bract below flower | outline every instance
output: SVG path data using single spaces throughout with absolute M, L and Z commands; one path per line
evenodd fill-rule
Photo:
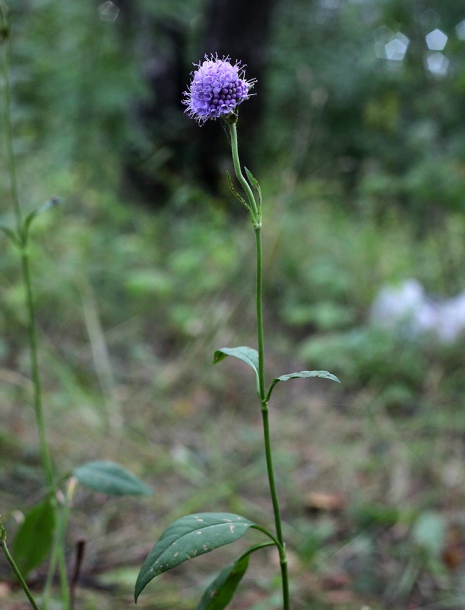
M 233 65 L 228 56 L 220 60 L 217 55 L 211 55 L 210 59 L 206 54 L 204 61 L 196 65 L 198 69 L 191 73 L 192 77 L 189 90 L 184 92 L 185 98 L 182 102 L 186 107 L 186 114 L 201 124 L 208 120 L 226 116 L 234 112 L 238 105 L 250 97 L 250 91 L 256 80 L 245 80 L 244 68 L 239 60 Z

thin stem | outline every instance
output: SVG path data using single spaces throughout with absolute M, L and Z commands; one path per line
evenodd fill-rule
M 50 557 L 50 561 L 46 581 L 43 590 L 43 600 L 44 610 L 48 610 L 51 589 L 57 567 L 58 571 L 61 594 L 61 599 L 63 606 L 63 610 L 70 610 L 71 597 L 64 551 L 64 531 L 67 525 L 67 516 L 62 515 L 66 510 L 63 506 L 59 519 L 58 527 L 55 533 L 55 537 Z
M 46 439 L 41 396 L 41 388 L 38 364 L 38 355 L 36 333 L 35 311 L 32 290 L 27 243 L 27 235 L 23 228 L 23 220 L 19 196 L 13 141 L 11 107 L 11 88 L 9 75 L 8 54 L 8 39 L 3 42 L 2 64 L 5 117 L 5 126 L 6 144 L 10 181 L 11 196 L 17 227 L 17 235 L 21 245 L 21 257 L 23 280 L 26 296 L 28 315 L 28 334 L 30 351 L 31 373 L 34 391 L 33 399 L 39 436 L 41 454 L 47 485 L 49 489 L 53 486 L 52 464 Z M 2 23 L 6 20 L 2 12 Z
M 64 503 L 61 507 L 57 505 L 55 510 L 58 517 L 58 524 L 56 528 L 50 558 L 50 562 L 47 576 L 43 591 L 43 596 L 44 610 L 48 610 L 49 599 L 54 577 L 57 567 L 60 579 L 62 601 L 64 610 L 69 610 L 70 606 L 70 590 L 64 551 L 64 541 L 68 523 L 70 509 L 69 504 L 70 498 L 66 496 Z
M 35 308 L 32 291 L 32 287 L 30 273 L 29 256 L 27 250 L 27 246 L 22 248 L 21 257 L 23 279 L 25 288 L 28 313 L 28 333 L 30 352 L 30 357 L 31 373 L 33 385 L 33 400 L 39 437 L 42 462 L 46 478 L 47 486 L 49 489 L 53 487 L 53 475 L 52 464 L 46 436 L 43 412 L 41 385 L 38 361 L 38 354 L 36 324 Z
M 256 239 L 256 311 L 257 323 L 259 394 L 263 425 L 265 452 L 269 486 L 274 515 L 281 569 L 283 597 L 283 610 L 289 610 L 289 582 L 286 551 L 282 530 L 282 523 L 274 473 L 271 444 L 271 439 L 269 421 L 269 412 L 265 387 L 264 342 L 263 315 L 263 290 L 261 218 L 261 207 L 258 206 L 250 186 L 242 173 L 238 150 L 236 121 L 227 121 L 230 129 L 232 156 L 236 176 L 243 188 L 250 203 L 252 220 Z
M 1 530 L 0 532 L 1 536 L 0 540 L 0 544 L 7 559 L 11 567 L 19 581 L 30 603 L 34 610 L 40 610 L 40 609 L 29 589 L 26 582 L 21 573 L 13 558 L 10 553 L 6 541 L 6 533 L 3 527 L 0 526 Z
M 258 354 L 258 360 L 259 366 L 258 370 L 259 380 L 259 392 L 262 405 L 266 403 L 266 399 L 264 361 L 264 340 L 263 317 L 263 292 L 262 247 L 262 240 L 261 227 L 255 228 L 256 250 L 256 308 L 257 330 Z
M 276 486 L 273 464 L 268 404 L 266 400 L 264 360 L 263 304 L 262 245 L 261 227 L 255 227 L 256 247 L 256 260 L 257 264 L 256 279 L 256 302 L 257 330 L 259 365 L 259 386 L 263 427 L 265 452 L 269 485 L 274 514 L 277 538 L 280 545 L 279 549 L 281 573 L 282 577 L 283 601 L 283 610 L 289 610 L 289 582 L 286 551 L 286 546 L 283 538 L 281 516 Z
M 260 213 L 252 190 L 249 184 L 243 174 L 242 171 L 239 159 L 238 149 L 237 130 L 235 121 L 232 123 L 228 123 L 230 129 L 231 141 L 232 156 L 235 173 L 238 180 L 241 184 L 246 194 L 250 204 L 251 209 L 253 212 L 253 219 L 254 225 L 260 225 Z
M 257 524 L 251 526 L 258 531 L 262 532 L 263 533 L 269 537 L 273 542 L 271 544 L 275 545 L 278 549 L 279 550 L 281 550 L 281 544 L 278 540 L 275 535 L 266 528 Z
M 11 87 L 9 75 L 8 52 L 8 34 L 3 41 L 2 65 L 4 98 L 6 149 L 10 182 L 11 197 L 16 223 L 17 242 L 20 248 L 21 256 L 22 277 L 25 291 L 28 316 L 28 336 L 30 357 L 31 375 L 33 386 L 33 402 L 37 425 L 42 463 L 48 489 L 51 494 L 55 491 L 52 462 L 46 436 L 43 412 L 41 385 L 39 368 L 35 308 L 33 296 L 28 245 L 28 228 L 24 222 L 20 202 L 14 152 L 11 105 Z M 60 572 L 63 598 L 67 600 L 68 583 L 63 568 Z M 5 15 L 0 6 L 1 25 L 8 31 Z M 47 609 L 49 592 L 46 585 L 44 593 L 43 606 Z M 55 505 L 55 514 L 59 515 L 59 508 Z M 63 547 L 57 556 L 64 556 Z
M 58 549 L 58 569 L 60 581 L 61 598 L 64 610 L 70 610 L 71 604 L 70 588 L 67 568 L 65 554 L 64 542 L 69 516 L 69 508 L 67 507 L 62 509 L 62 519 L 61 530 L 59 533 L 60 537 Z
M 274 514 L 277 538 L 281 546 L 285 547 L 283 538 L 281 520 L 279 502 L 276 489 L 276 485 L 274 473 L 271 445 L 269 421 L 269 413 L 268 406 L 262 404 L 262 418 L 264 437 L 265 452 L 270 491 Z
M 258 544 L 248 548 L 237 560 L 238 561 L 239 561 L 256 551 L 261 549 L 264 548 L 272 546 L 276 546 L 276 542 L 266 542 Z

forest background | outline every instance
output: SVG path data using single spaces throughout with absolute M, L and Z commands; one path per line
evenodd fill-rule
M 193 65 L 207 53 L 228 54 L 247 63 L 247 78 L 258 78 L 254 97 L 240 108 L 239 135 L 243 159 L 263 186 L 265 206 L 265 322 L 268 333 L 267 356 L 271 370 L 328 369 L 342 380 L 339 388 L 318 380 L 277 389 L 272 413 L 280 489 L 292 562 L 294 607 L 319 609 L 464 608 L 465 599 L 465 433 L 463 315 L 449 318 L 459 330 L 446 340 L 433 330 L 421 332 L 406 320 L 387 328 L 374 320 L 373 304 L 383 288 L 416 279 L 434 310 L 465 291 L 465 8 L 462 1 L 341 0 L 250 2 L 223 0 L 122 0 L 115 2 L 9 1 L 14 142 L 22 202 L 28 210 L 56 195 L 63 204 L 37 219 L 31 242 L 46 415 L 53 456 L 63 470 L 85 459 L 116 459 L 155 489 L 154 499 L 115 500 L 78 490 L 69 537 L 70 559 L 77 540 L 86 539 L 86 554 L 78 599 L 83 610 L 132 608 L 131 590 L 142 560 L 168 522 L 188 512 L 219 509 L 261 517 L 269 513 L 258 411 L 252 408 L 254 390 L 239 363 L 212 369 L 212 352 L 222 345 L 253 345 L 253 248 L 242 209 L 226 187 L 225 172 L 230 168 L 228 140 L 218 121 L 200 128 L 185 116 L 180 101 Z M 24 297 L 16 248 L 0 237 L 0 508 L 12 536 L 43 482 L 30 397 Z M 193 608 L 225 549 L 157 579 L 138 602 L 142 608 Z M 254 562 L 231 608 L 279 608 L 279 587 L 272 553 L 264 565 Z M 0 561 L 0 607 L 21 609 L 20 596 L 6 562 Z M 12 219 L 7 161 L 3 140 L 0 155 L 0 213 L 5 224 Z M 41 582 L 40 569 L 30 577 Z

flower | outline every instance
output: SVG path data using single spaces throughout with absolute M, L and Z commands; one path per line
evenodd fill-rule
M 233 65 L 228 56 L 219 59 L 217 55 L 212 54 L 210 58 L 205 54 L 205 61 L 195 65 L 198 69 L 191 73 L 192 79 L 189 90 L 184 92 L 185 98 L 182 102 L 186 107 L 185 114 L 194 119 L 201 125 L 209 119 L 215 119 L 229 115 L 234 112 L 237 106 L 250 97 L 250 90 L 255 83 L 255 79 L 245 80 L 244 67 L 239 60 Z

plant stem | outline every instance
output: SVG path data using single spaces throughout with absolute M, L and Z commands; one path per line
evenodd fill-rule
M 6 541 L 6 533 L 3 527 L 0 526 L 1 529 L 0 544 L 7 559 L 11 566 L 13 571 L 18 579 L 24 591 L 34 610 L 40 610 L 40 609 L 29 589 L 26 582 L 23 577 L 13 558 L 10 553 Z
M 58 565 L 58 569 L 61 593 L 61 599 L 63 606 L 63 610 L 70 610 L 71 599 L 65 554 L 65 538 L 69 517 L 70 508 L 67 502 L 62 508 L 60 516 L 61 520 L 57 533 L 58 539 L 57 551 Z
M 23 247 L 21 253 L 21 258 L 23 278 L 25 288 L 28 313 L 28 335 L 30 351 L 30 357 L 31 373 L 33 385 L 33 399 L 39 438 L 43 467 L 46 479 L 47 486 L 50 490 L 53 486 L 53 475 L 52 464 L 46 436 L 43 412 L 41 385 L 38 361 L 38 354 L 36 324 L 35 307 L 33 297 L 30 270 L 29 257 L 26 243 Z
M 263 296 L 262 245 L 262 239 L 261 228 L 255 228 L 256 250 L 256 308 L 257 330 L 258 356 L 259 368 L 258 366 L 260 400 L 262 405 L 267 405 L 266 401 L 265 382 L 264 359 L 264 340 L 263 317 Z
M 238 149 L 237 130 L 235 122 L 228 122 L 231 138 L 231 142 L 232 156 L 235 173 L 238 180 L 241 184 L 247 196 L 253 215 L 254 226 L 260 224 L 260 213 L 252 190 L 250 186 L 242 173 L 241 167 L 239 159 Z
M 263 315 L 262 260 L 262 246 L 261 227 L 255 228 L 257 262 L 256 285 L 257 332 L 258 344 L 259 366 L 259 382 L 261 409 L 263 428 L 266 461 L 270 493 L 273 507 L 277 538 L 280 544 L 279 551 L 282 580 L 283 598 L 283 610 L 289 610 L 289 583 L 286 550 L 286 546 L 283 538 L 281 516 L 278 497 L 276 488 L 271 445 L 271 438 L 269 422 L 269 409 L 266 400 L 264 365 L 264 342 Z
M 30 353 L 31 373 L 34 391 L 33 399 L 39 438 L 42 462 L 48 488 L 50 489 L 53 485 L 52 465 L 46 438 L 42 406 L 40 378 L 38 364 L 38 355 L 36 333 L 35 311 L 32 290 L 27 242 L 27 234 L 23 227 L 23 220 L 19 196 L 13 141 L 11 107 L 11 90 L 8 61 L 8 40 L 4 40 L 3 47 L 2 69 L 4 84 L 3 88 L 4 92 L 6 147 L 9 171 L 11 196 L 16 222 L 17 236 L 20 244 L 23 281 L 26 294 L 28 317 L 28 333 Z
M 265 542 L 253 546 L 248 548 L 238 559 L 237 561 L 239 561 L 244 558 L 256 551 L 266 547 L 275 546 L 275 542 Z
M 33 402 L 39 439 L 42 464 L 47 486 L 50 493 L 54 493 L 55 489 L 52 462 L 47 441 L 43 411 L 41 384 L 39 366 L 35 307 L 34 303 L 30 267 L 30 259 L 28 243 L 28 226 L 25 225 L 22 213 L 20 201 L 13 143 L 13 138 L 11 104 L 11 87 L 9 75 L 8 52 L 8 38 L 3 40 L 2 67 L 4 97 L 6 149 L 10 182 L 11 197 L 16 224 L 17 243 L 20 249 L 23 284 L 25 291 L 28 320 L 28 337 L 30 357 L 31 376 L 33 385 Z M 64 567 L 64 551 L 62 547 L 58 553 L 60 564 L 60 577 L 62 588 L 62 595 L 65 602 L 69 599 L 67 576 Z M 47 585 L 44 592 L 43 607 L 47 610 L 49 593 Z M 5 15 L 0 8 L 1 25 L 7 27 Z M 54 569 L 49 568 L 49 576 L 48 581 L 52 578 Z M 55 504 L 55 514 L 59 516 L 59 507 Z M 25 587 L 22 582 L 23 588 L 27 594 Z M 52 556 L 51 566 L 54 562 Z
M 290 606 L 289 595 L 289 582 L 286 551 L 286 547 L 282 532 L 282 523 L 273 465 L 268 403 L 266 399 L 265 380 L 264 351 L 263 306 L 263 277 L 261 219 L 261 212 L 249 184 L 243 175 L 239 159 L 236 122 L 228 122 L 230 128 L 232 155 L 236 177 L 241 184 L 249 200 L 253 213 L 252 220 L 254 227 L 256 242 L 256 313 L 257 323 L 259 394 L 262 416 L 264 439 L 266 461 L 269 486 L 274 515 L 281 569 L 283 597 L 283 610 L 289 610 Z

